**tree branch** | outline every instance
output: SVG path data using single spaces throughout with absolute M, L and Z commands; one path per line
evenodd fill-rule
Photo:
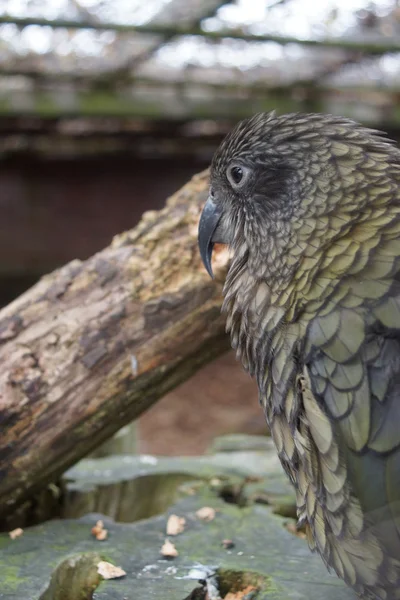
M 117 237 L 110 246 L 84 262 L 75 261 L 47 276 L 18 299 L 0 312 L 0 486 L 0 515 L 9 512 L 115 433 L 203 365 L 227 349 L 229 344 L 220 312 L 222 276 L 227 264 L 227 252 L 224 248 L 217 256 L 217 282 L 211 281 L 201 264 L 197 247 L 197 226 L 200 209 L 207 195 L 208 177 L 204 172 L 174 195 L 162 211 L 146 213 L 136 229 Z

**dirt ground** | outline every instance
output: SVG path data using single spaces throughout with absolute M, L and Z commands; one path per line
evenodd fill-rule
M 214 438 L 222 434 L 237 433 L 262 434 L 268 432 L 262 410 L 259 404 L 256 385 L 244 371 L 231 351 L 205 367 L 190 379 L 165 397 L 143 415 L 138 421 L 140 452 L 167 455 L 192 455 L 202 453 L 208 448 Z

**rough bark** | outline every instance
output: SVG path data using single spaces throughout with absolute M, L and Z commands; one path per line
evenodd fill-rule
M 208 182 L 206 173 L 202 173 L 171 197 L 162 211 L 145 213 L 139 225 L 133 230 L 117 236 L 109 247 L 83 262 L 76 260 L 42 279 L 37 285 L 0 312 L 0 513 L 4 515 L 33 494 L 144 411 L 168 391 L 187 378 L 202 365 L 224 351 L 228 345 L 220 312 L 222 279 L 228 260 L 227 250 L 221 248 L 216 257 L 216 281 L 211 281 L 201 264 L 197 247 L 197 226 L 201 207 L 206 197 Z

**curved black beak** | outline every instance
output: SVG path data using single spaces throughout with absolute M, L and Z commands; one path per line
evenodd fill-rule
M 211 262 L 213 248 L 214 246 L 213 236 L 222 214 L 221 210 L 217 206 L 211 197 L 209 197 L 203 209 L 199 223 L 198 242 L 200 252 L 203 263 L 209 275 L 213 278 L 213 274 Z

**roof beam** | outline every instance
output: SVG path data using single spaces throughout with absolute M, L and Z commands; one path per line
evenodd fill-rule
M 133 25 L 133 24 L 89 22 L 66 19 L 49 20 L 42 18 L 25 18 L 2 15 L 0 19 L 0 24 L 14 24 L 21 28 L 33 25 L 55 28 L 80 29 L 89 29 L 101 31 L 111 30 L 116 32 L 148 34 L 166 36 L 195 36 L 212 40 L 233 39 L 251 42 L 274 42 L 281 45 L 296 44 L 308 47 L 322 47 L 356 51 L 371 55 L 380 55 L 390 52 L 400 52 L 400 41 L 393 41 L 384 39 L 375 41 L 356 41 L 345 38 L 332 39 L 328 38 L 318 39 L 304 39 L 291 36 L 282 36 L 269 34 L 259 35 L 250 34 L 238 29 L 233 30 L 205 31 L 199 26 L 177 26 L 154 24 Z

